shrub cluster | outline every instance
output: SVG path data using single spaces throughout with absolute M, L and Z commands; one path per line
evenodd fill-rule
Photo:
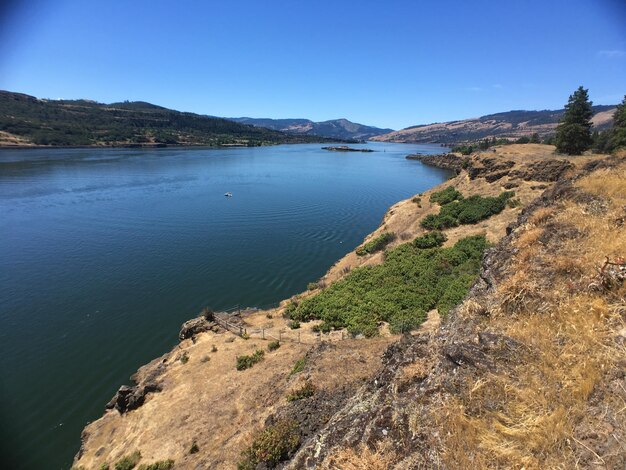
M 515 194 L 509 191 L 501 193 L 498 197 L 484 197 L 477 195 L 471 196 L 462 200 L 449 203 L 442 206 L 438 214 L 432 214 L 425 217 L 421 222 L 422 227 L 429 229 L 434 229 L 439 230 L 466 224 L 473 224 L 499 213 L 506 207 L 508 200 Z
M 423 249 L 439 247 L 448 239 L 442 232 L 438 231 L 432 231 L 422 236 L 415 238 L 412 243 L 417 248 Z
M 386 232 L 360 247 L 356 251 L 357 256 L 363 256 L 367 254 L 376 252 L 383 249 L 391 242 L 395 239 L 395 234 L 391 232 Z
M 403 244 L 387 252 L 385 261 L 381 265 L 356 268 L 346 277 L 314 296 L 303 300 L 292 313 L 292 317 L 303 321 L 322 319 L 326 328 L 347 328 L 351 334 L 377 335 L 379 321 L 388 321 L 393 332 L 407 331 L 423 322 L 429 309 L 438 308 L 440 314 L 446 314 L 454 304 L 465 296 L 479 271 L 482 255 L 487 246 L 485 236 L 472 236 L 458 241 L 453 247 L 445 248 L 440 247 L 427 250 L 416 247 L 414 243 Z
M 240 371 L 250 368 L 257 363 L 264 359 L 265 352 L 262 350 L 257 350 L 251 355 L 236 356 L 236 369 Z
M 122 457 L 119 461 L 115 463 L 114 468 L 116 470 L 131 470 L 136 467 L 141 458 L 141 453 L 138 451 L 136 451 L 131 454 Z
M 251 446 L 242 453 L 242 459 L 238 464 L 238 470 L 255 470 L 261 463 L 264 468 L 275 468 L 279 463 L 288 459 L 297 449 L 300 444 L 300 431 L 298 425 L 294 420 L 279 420 L 273 425 L 269 426 L 256 437 Z
M 268 350 L 271 351 L 269 352 L 274 351 L 280 348 L 280 342 L 277 340 L 273 341 L 271 341 L 268 345 Z
M 168 470 L 173 469 L 174 461 L 170 459 L 162 461 L 158 461 L 151 464 L 143 464 L 138 467 L 138 470 Z
M 436 203 L 442 206 L 451 202 L 458 200 L 463 199 L 463 195 L 457 189 L 452 186 L 450 186 L 440 191 L 435 192 L 429 197 L 430 202 Z
M 288 402 L 290 402 L 308 398 L 314 395 L 316 388 L 311 381 L 306 381 L 304 385 L 300 388 L 288 394 L 286 398 Z

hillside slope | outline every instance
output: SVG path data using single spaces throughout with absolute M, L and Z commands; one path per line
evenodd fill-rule
M 326 141 L 317 137 L 289 135 L 273 130 L 236 123 L 229 120 L 176 111 L 143 102 L 128 102 L 104 104 L 86 100 L 43 100 L 28 95 L 0 90 L 0 146 L 112 146 L 145 145 L 255 145 Z
M 346 119 L 340 119 L 318 122 L 314 122 L 307 119 L 275 119 L 253 118 L 242 117 L 244 118 L 230 118 L 233 120 L 241 123 L 264 127 L 289 133 L 300 135 L 315 135 L 330 138 L 349 140 L 368 140 L 372 137 L 393 132 L 393 129 L 384 129 L 351 122 Z
M 370 242 L 391 231 L 397 236 L 387 247 L 387 254 L 404 249 L 410 241 L 425 234 L 424 219 L 441 211 L 440 190 L 453 188 L 463 195 L 500 196 L 503 190 L 515 191 L 514 199 L 503 210 L 479 222 L 444 228 L 447 248 L 468 237 L 484 236 L 492 245 L 483 258 L 476 283 L 461 305 L 441 319 L 436 310 L 429 312 L 427 321 L 409 334 L 392 335 L 383 323 L 378 338 L 351 337 L 343 328 L 320 334 L 318 321 L 303 323 L 299 329 L 290 329 L 284 315 L 293 301 L 302 305 L 349 278 L 361 278 L 389 261 L 382 250 L 361 256 L 353 251 L 337 262 L 313 288 L 273 310 L 247 312 L 230 328 L 221 317 L 194 320 L 183 332 L 183 340 L 175 349 L 139 370 L 133 389 L 122 389 L 102 418 L 86 426 L 75 465 L 90 470 L 139 450 L 142 464 L 172 459 L 174 469 L 217 468 L 262 468 L 256 466 L 321 469 L 492 468 L 624 468 L 626 369 L 626 312 L 623 258 L 626 248 L 623 226 L 626 215 L 626 158 L 605 156 L 555 157 L 553 147 L 541 145 L 511 145 L 471 156 L 457 176 L 438 187 L 391 207 L 377 230 L 364 240 Z M 260 351 L 261 364 L 240 371 L 235 368 L 239 357 Z M 277 336 L 281 339 L 279 350 L 268 346 Z M 598 270 L 606 256 L 613 264 Z M 450 257 L 440 267 L 460 262 Z
M 525 111 L 519 110 L 488 115 L 477 118 L 414 126 L 372 138 L 372 140 L 386 142 L 413 143 L 457 143 L 495 137 L 500 138 L 510 138 L 514 139 L 536 133 L 541 137 L 554 133 L 557 125 L 563 114 L 564 110 Z M 610 127 L 615 106 L 593 106 L 594 114 L 593 121 L 596 129 L 601 130 Z

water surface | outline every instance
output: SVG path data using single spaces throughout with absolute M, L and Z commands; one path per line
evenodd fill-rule
M 229 149 L 160 149 L 152 150 L 104 149 L 0 150 L 0 345 L 0 443 L 4 461 L 15 457 L 18 469 L 68 469 L 79 446 L 83 425 L 101 416 L 105 403 L 139 366 L 166 352 L 176 343 L 179 326 L 206 305 L 222 310 L 237 304 L 256 307 L 271 304 L 301 291 L 376 228 L 389 205 L 442 182 L 450 174 L 404 158 L 407 153 L 439 153 L 440 146 L 370 143 L 374 153 L 336 153 L 321 150 L 321 145 L 288 145 L 272 147 Z

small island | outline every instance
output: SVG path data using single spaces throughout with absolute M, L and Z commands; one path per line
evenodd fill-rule
M 323 150 L 333 151 L 340 152 L 373 152 L 375 151 L 371 149 L 361 148 L 354 148 L 350 147 L 343 145 L 345 146 L 332 146 L 322 147 Z

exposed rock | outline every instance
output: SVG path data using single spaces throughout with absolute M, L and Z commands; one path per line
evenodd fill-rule
M 356 148 L 345 146 L 330 146 L 328 147 L 322 147 L 323 150 L 342 152 L 374 152 L 374 150 L 365 148 Z
M 468 165 L 468 173 L 471 179 L 475 179 L 483 176 L 489 183 L 495 181 L 509 174 L 511 168 L 515 166 L 515 162 L 508 160 L 503 160 L 492 157 L 479 158 L 479 157 L 471 160 Z
M 196 318 L 186 321 L 181 327 L 179 334 L 179 338 L 181 341 L 185 339 L 192 338 L 196 335 L 203 332 L 212 331 L 216 331 L 216 328 L 219 328 L 214 321 L 208 321 L 205 316 L 201 316 Z
M 464 159 L 452 153 L 447 154 L 427 155 L 415 154 L 407 155 L 405 159 L 420 161 L 426 165 L 454 171 L 459 173 L 463 167 L 464 163 Z
M 518 170 L 512 171 L 510 175 L 512 177 L 517 177 L 527 181 L 531 181 L 554 182 L 559 180 L 568 171 L 574 168 L 574 165 L 570 162 L 566 160 L 561 160 L 556 159 L 552 160 L 544 160 L 531 163 Z
M 129 386 L 124 385 L 120 387 L 118 391 L 111 401 L 106 405 L 105 409 L 116 409 L 122 414 L 140 407 L 144 403 L 146 394 L 161 391 L 161 386 L 155 382 L 149 382 L 143 385 Z

